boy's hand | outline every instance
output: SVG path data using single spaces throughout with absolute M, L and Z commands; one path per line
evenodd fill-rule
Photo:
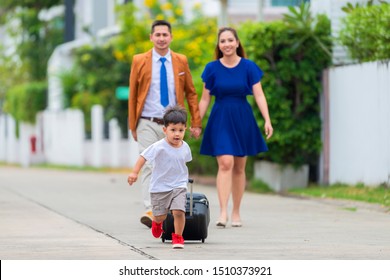
M 131 185 L 135 182 L 136 182 L 138 177 L 137 174 L 133 173 L 130 173 L 127 180 L 129 184 L 130 185 Z

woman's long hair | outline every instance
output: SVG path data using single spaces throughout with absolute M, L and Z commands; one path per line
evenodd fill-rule
M 220 36 L 223 32 L 228 31 L 232 32 L 232 33 L 237 41 L 239 42 L 239 45 L 236 50 L 237 55 L 241 57 L 246 58 L 246 55 L 243 47 L 238 37 L 237 31 L 233 28 L 229 27 L 223 27 L 219 29 L 218 34 L 217 42 L 215 50 L 215 58 L 218 59 L 222 58 L 223 56 L 223 54 L 219 48 L 219 42 Z

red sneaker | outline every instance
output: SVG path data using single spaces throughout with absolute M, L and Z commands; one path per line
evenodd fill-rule
M 184 238 L 180 235 L 178 235 L 174 233 L 172 233 L 172 248 L 175 249 L 183 249 L 184 247 Z
M 152 235 L 156 238 L 160 238 L 162 235 L 163 231 L 162 227 L 162 223 L 157 223 L 154 221 L 152 221 L 152 225 L 151 229 L 152 231 Z

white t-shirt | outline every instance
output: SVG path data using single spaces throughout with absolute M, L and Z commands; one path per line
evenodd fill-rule
M 149 190 L 153 193 L 170 191 L 175 188 L 187 188 L 188 176 L 188 169 L 186 163 L 192 160 L 192 154 L 189 145 L 184 141 L 180 147 L 176 148 L 170 145 L 165 138 L 164 138 L 151 145 L 142 152 L 141 156 L 153 166 Z

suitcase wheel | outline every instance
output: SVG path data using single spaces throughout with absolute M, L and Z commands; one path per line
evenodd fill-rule
M 201 241 L 202 241 L 203 244 L 205 241 L 205 239 L 203 237 Z

